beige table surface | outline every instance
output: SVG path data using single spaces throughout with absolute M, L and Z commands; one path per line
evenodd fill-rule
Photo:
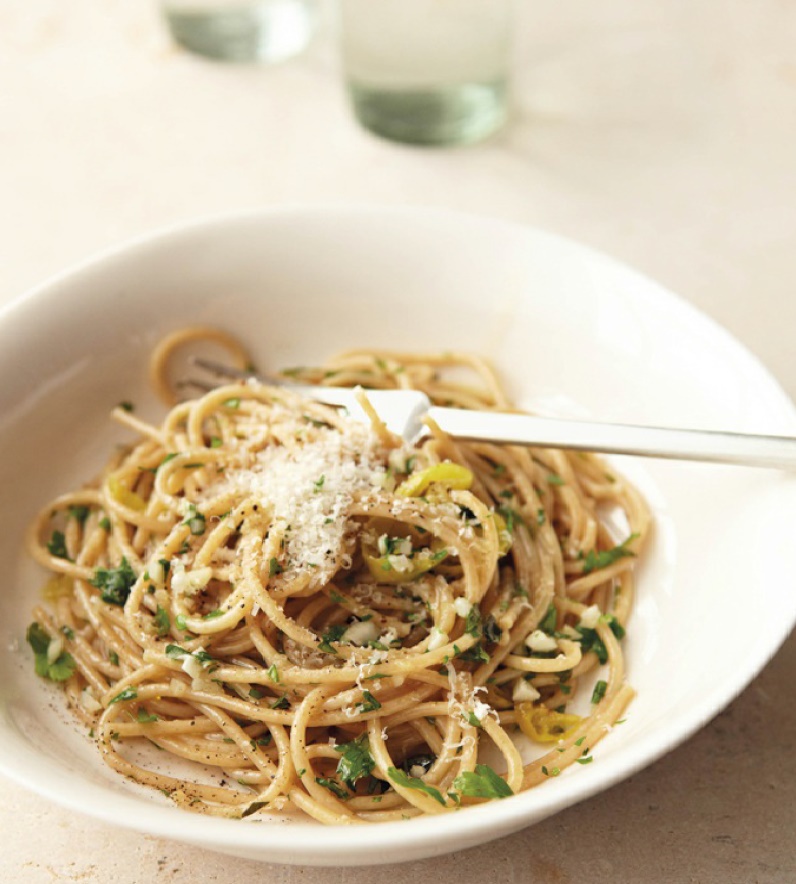
M 161 225 L 226 210 L 301 203 L 349 201 L 444 206 L 535 224 L 594 245 L 650 274 L 713 316 L 760 356 L 792 396 L 796 395 L 796 292 L 796 3 L 785 0 L 600 0 L 522 1 L 518 25 L 515 103 L 513 123 L 498 138 L 472 149 L 430 151 L 397 146 L 371 137 L 354 125 L 344 101 L 333 42 L 328 27 L 305 56 L 278 68 L 230 67 L 206 62 L 171 49 L 148 0 L 0 0 L 0 300 L 6 300 L 96 250 Z M 796 880 L 796 640 L 792 637 L 755 682 L 700 734 L 648 769 L 610 791 L 509 838 L 448 857 L 375 870 L 290 867 L 239 861 L 75 816 L 0 779 L 0 880 L 10 882 L 339 882 L 513 882 L 775 882 Z

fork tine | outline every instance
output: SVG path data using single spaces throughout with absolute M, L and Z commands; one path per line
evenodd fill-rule
M 358 389 L 297 384 L 278 378 L 273 379 L 198 356 L 192 354 L 189 358 L 190 363 L 222 381 L 229 380 L 245 381 L 250 379 L 267 384 L 275 385 L 331 406 L 343 408 L 352 417 L 368 424 L 369 417 L 357 399 Z M 422 429 L 422 418 L 431 403 L 424 393 L 411 390 L 367 390 L 366 394 L 372 405 L 389 429 L 409 441 L 417 438 Z M 207 392 L 216 388 L 217 384 L 201 378 L 187 378 L 178 383 L 179 388 L 191 387 Z
M 257 373 L 249 370 L 240 369 L 221 363 L 198 356 L 190 356 L 189 361 L 194 365 L 210 373 L 220 377 L 238 380 L 246 380 L 250 378 L 255 378 L 259 380 L 264 380 Z

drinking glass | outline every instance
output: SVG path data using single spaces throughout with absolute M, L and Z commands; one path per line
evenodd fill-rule
M 342 59 L 348 92 L 356 118 L 369 130 L 395 140 L 420 144 L 456 144 L 477 141 L 498 130 L 506 120 L 513 0 L 340 0 L 340 31 Z
M 277 63 L 299 53 L 305 48 L 312 34 L 315 16 L 315 0 L 161 0 L 162 10 L 170 31 L 176 42 L 190 51 L 219 60 L 238 62 L 254 62 Z

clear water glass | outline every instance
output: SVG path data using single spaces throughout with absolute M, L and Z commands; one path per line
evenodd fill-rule
M 347 88 L 356 117 L 365 128 L 388 138 L 409 143 L 446 145 L 476 142 L 502 127 L 507 117 L 513 0 L 340 0 L 340 31 L 342 58 Z
M 183 47 L 197 54 L 222 61 L 276 63 L 285 60 L 301 52 L 307 45 L 313 33 L 316 13 L 315 0 L 160 0 L 166 22 L 174 40 Z

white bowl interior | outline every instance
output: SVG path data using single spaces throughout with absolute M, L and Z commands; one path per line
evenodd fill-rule
M 520 406 L 610 420 L 794 434 L 796 421 L 791 403 L 756 361 L 716 325 L 645 278 L 592 251 L 543 233 L 502 223 L 436 212 L 330 208 L 254 214 L 218 219 L 137 242 L 69 272 L 7 308 L 0 316 L 0 443 L 1 551 L 8 579 L 0 600 L 0 765 L 7 774 L 62 803 L 145 830 L 248 857 L 307 864 L 360 864 L 414 859 L 481 842 L 532 823 L 623 778 L 671 748 L 716 714 L 755 675 L 785 637 L 796 617 L 796 598 L 786 579 L 796 505 L 796 479 L 778 472 L 622 458 L 614 462 L 645 491 L 656 512 L 656 535 L 639 571 L 638 600 L 626 641 L 630 681 L 639 692 L 626 718 L 595 750 L 595 764 L 569 771 L 529 793 L 461 813 L 376 827 L 367 834 L 297 823 L 223 821 L 190 815 L 106 770 L 89 741 L 65 714 L 59 693 L 36 678 L 23 638 L 43 575 L 22 554 L 24 530 L 34 514 L 48 499 L 92 476 L 123 433 L 106 416 L 120 400 L 133 400 L 139 413 L 156 418 L 163 412 L 148 390 L 145 369 L 149 349 L 164 332 L 186 324 L 207 323 L 238 333 L 264 367 L 317 363 L 341 348 L 369 346 L 419 351 L 453 349 L 478 352 L 493 360 Z

